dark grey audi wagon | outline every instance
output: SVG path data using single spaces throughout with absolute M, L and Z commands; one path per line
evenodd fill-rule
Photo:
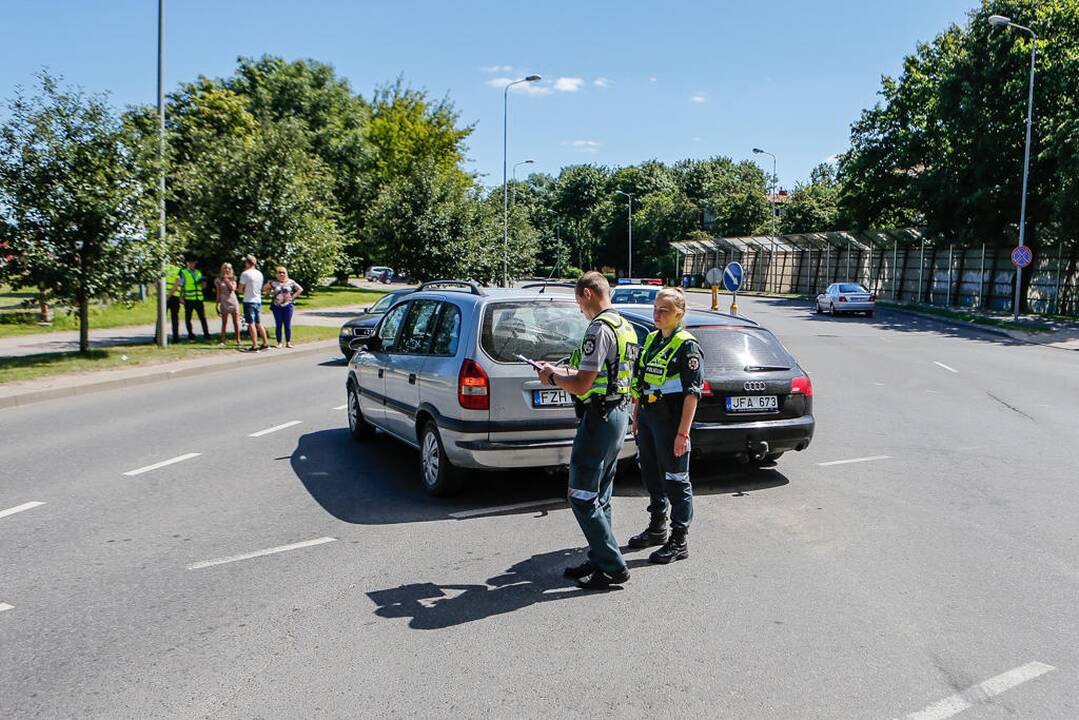
M 805 450 L 812 441 L 815 425 L 812 409 L 813 387 L 809 377 L 774 334 L 749 319 L 718 312 L 690 309 L 685 317 L 685 326 L 700 342 L 704 355 L 703 373 L 705 388 L 691 432 L 692 447 L 697 454 L 732 456 L 751 462 L 774 461 L 786 452 Z M 642 343 L 647 334 L 655 329 L 651 305 L 620 305 L 617 309 L 635 328 Z

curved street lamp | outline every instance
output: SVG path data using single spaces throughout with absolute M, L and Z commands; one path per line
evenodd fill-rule
M 779 276 L 775 269 L 776 251 L 776 231 L 777 201 L 775 185 L 777 174 L 776 168 L 777 164 L 777 160 L 775 155 L 769 152 L 759 148 L 752 148 L 753 154 L 764 154 L 770 156 L 773 160 L 773 169 L 771 187 L 771 194 L 772 196 L 770 201 L 772 213 L 772 260 L 771 264 L 774 268 L 770 268 L 770 274 Z M 778 276 L 775 285 L 778 285 Z
M 1025 246 L 1025 221 L 1032 125 L 1032 112 L 1035 76 L 1036 42 L 1037 36 L 1032 29 L 1013 23 L 1010 18 L 999 15 L 992 15 L 987 19 L 991 26 L 1011 27 L 1023 32 L 1029 33 L 1031 37 L 1031 65 L 1028 95 L 1028 109 L 1026 123 L 1026 132 L 1021 202 L 1021 214 L 1019 224 L 1019 247 Z M 1015 297 L 1013 305 L 1013 320 L 1018 320 L 1021 304 L 1021 290 L 1022 268 L 1016 265 L 1016 278 Z
M 633 249 L 632 240 L 632 207 L 634 194 L 619 190 L 615 190 L 615 193 L 628 197 L 628 264 L 627 277 L 631 279 L 633 275 L 632 270 L 632 253 Z
M 503 165 L 504 224 L 503 239 L 503 286 L 508 288 L 508 197 L 507 174 L 507 150 L 508 128 L 508 91 L 510 87 L 522 83 L 539 81 L 542 77 L 536 73 L 511 82 L 504 87 L 504 110 Z
M 511 205 L 515 205 L 516 179 L 516 170 L 518 166 L 525 164 L 533 164 L 535 160 L 531 159 L 527 159 L 516 163 L 513 166 L 513 170 L 512 174 L 513 182 L 514 187 L 510 203 Z

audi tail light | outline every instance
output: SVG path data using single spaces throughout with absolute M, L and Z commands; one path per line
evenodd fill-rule
M 845 296 L 840 295 L 839 300 L 841 302 L 847 302 L 848 300 L 849 299 Z
M 875 302 L 876 298 L 876 296 L 872 294 L 869 297 L 869 301 L 871 302 Z
M 707 380 L 704 380 L 702 387 L 702 397 L 712 397 L 714 394 L 713 390 L 710 384 Z
M 799 394 L 808 397 L 812 397 L 813 393 L 812 382 L 808 376 L 800 376 L 792 379 L 791 384 L 790 395 Z
M 465 359 L 460 369 L 458 381 L 458 397 L 460 405 L 465 409 L 482 410 L 489 410 L 490 405 L 489 378 L 485 371 L 472 359 Z

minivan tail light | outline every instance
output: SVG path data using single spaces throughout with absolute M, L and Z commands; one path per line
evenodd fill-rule
M 712 397 L 714 394 L 713 390 L 710 384 L 707 380 L 704 380 L 702 387 L 702 397 Z
M 812 382 L 808 376 L 799 376 L 791 380 L 791 388 L 790 392 L 792 395 L 799 394 L 808 397 L 812 397 L 813 393 Z
M 489 380 L 487 373 L 472 359 L 465 359 L 460 370 L 458 380 L 458 397 L 460 405 L 465 409 L 482 410 L 489 410 L 490 405 Z

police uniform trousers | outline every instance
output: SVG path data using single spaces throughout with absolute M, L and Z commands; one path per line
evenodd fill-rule
M 572 449 L 569 477 L 569 502 L 589 546 L 588 559 L 600 569 L 611 574 L 627 567 L 611 528 L 611 499 L 619 455 L 622 449 L 629 420 L 628 411 L 624 405 L 608 411 L 605 417 L 598 412 L 586 411 L 579 424 Z
M 661 399 L 654 403 L 648 403 L 643 397 L 638 417 L 638 431 L 637 442 L 642 479 L 650 497 L 649 512 L 654 515 L 666 514 L 669 506 L 672 529 L 688 529 L 693 517 L 692 488 L 689 475 L 689 451 L 679 457 L 674 456 L 674 447 L 680 418 L 674 418 L 666 402 Z
M 174 342 L 180 341 L 179 324 L 180 298 L 175 295 L 170 295 L 167 299 L 167 309 L 171 319 L 172 337 Z
M 196 313 L 201 323 L 204 337 L 210 338 L 205 312 L 203 300 L 184 300 L 185 311 L 185 323 L 189 339 L 194 337 L 192 322 L 192 312 Z

